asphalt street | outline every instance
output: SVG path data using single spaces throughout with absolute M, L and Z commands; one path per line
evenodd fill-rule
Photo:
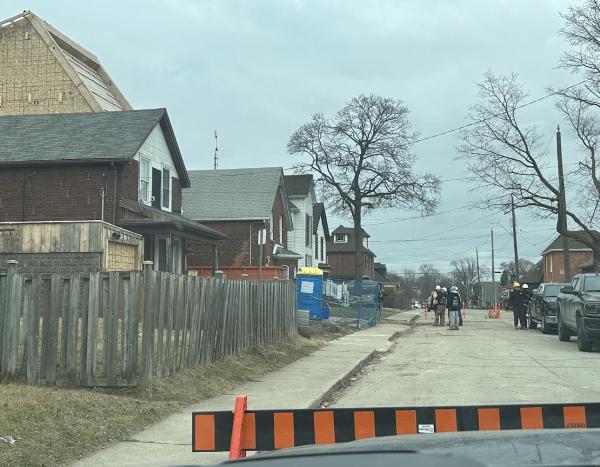
M 430 321 L 421 320 L 416 324 L 412 333 L 402 336 L 393 349 L 369 366 L 355 382 L 333 403 L 332 407 L 359 407 L 492 404 L 559 402 L 600 402 L 600 351 L 586 353 L 578 351 L 575 336 L 567 343 L 559 342 L 556 334 L 545 335 L 539 330 L 513 330 L 511 312 L 502 312 L 500 319 L 486 319 L 486 312 L 469 310 L 463 327 L 458 331 L 432 326 Z

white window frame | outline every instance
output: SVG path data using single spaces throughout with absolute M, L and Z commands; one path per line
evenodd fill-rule
M 150 159 L 140 154 L 139 173 L 139 197 L 141 202 L 145 204 L 150 204 L 151 194 L 151 173 L 152 165 Z M 143 196 L 143 191 L 142 187 L 143 183 L 146 183 L 146 197 Z M 144 163 L 148 164 L 147 165 L 147 172 L 144 178 L 143 169 Z
M 348 235 L 346 234 L 334 234 L 334 243 L 348 243 Z M 338 239 L 341 235 L 342 239 Z

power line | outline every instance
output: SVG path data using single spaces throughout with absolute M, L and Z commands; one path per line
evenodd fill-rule
M 496 115 L 493 115 L 485 119 L 482 119 L 447 130 L 415 140 L 413 144 L 419 143 L 428 140 L 432 139 L 452 133 L 483 123 L 487 120 L 500 117 L 500 113 Z M 576 87 L 592 79 L 593 78 L 588 78 L 577 83 L 545 95 L 516 107 L 515 110 L 519 110 L 526 107 Z

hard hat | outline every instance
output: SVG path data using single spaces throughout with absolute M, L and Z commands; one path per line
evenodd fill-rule
M 442 291 L 447 292 L 447 288 L 446 287 L 442 287 Z
M 528 289 L 528 287 L 529 289 L 528 284 L 525 284 L 521 287 L 524 289 Z
M 450 292 L 457 293 L 458 291 L 458 287 L 456 286 L 452 286 L 450 290 L 452 291 Z
M 435 290 L 438 291 L 441 289 L 440 285 L 436 285 Z
M 513 287 L 514 288 L 519 288 L 520 286 L 521 285 L 517 282 L 514 282 Z

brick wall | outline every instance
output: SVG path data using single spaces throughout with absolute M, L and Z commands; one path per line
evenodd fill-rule
M 92 110 L 42 39 L 35 31 L 28 20 L 22 20 L 9 27 L 3 27 L 0 36 L 0 115 L 88 112 Z
M 106 186 L 105 207 L 105 220 L 114 223 L 113 214 L 114 185 L 113 168 L 108 165 L 53 165 L 42 167 L 3 167 L 0 171 L 0 221 L 84 220 L 101 218 L 101 188 Z M 117 199 L 129 198 L 137 201 L 137 161 L 123 166 L 117 166 L 117 174 L 118 186 Z
M 544 267 L 544 282 L 565 282 L 565 277 L 563 269 L 563 255 L 562 251 L 552 251 L 544 255 L 543 263 Z M 593 255 L 591 251 L 570 251 L 570 262 L 571 276 L 578 274 L 578 266 L 583 263 L 592 259 Z
M 0 254 L 0 267 L 5 267 L 8 260 L 18 260 L 18 272 L 35 273 L 54 273 L 67 274 L 97 272 L 101 270 L 102 253 L 22 253 Z
M 331 277 L 354 277 L 355 273 L 354 252 L 338 252 L 334 253 L 330 252 L 327 255 L 327 259 L 328 263 L 331 267 Z M 371 255 L 364 254 L 364 275 L 373 278 L 374 272 L 374 259 Z

